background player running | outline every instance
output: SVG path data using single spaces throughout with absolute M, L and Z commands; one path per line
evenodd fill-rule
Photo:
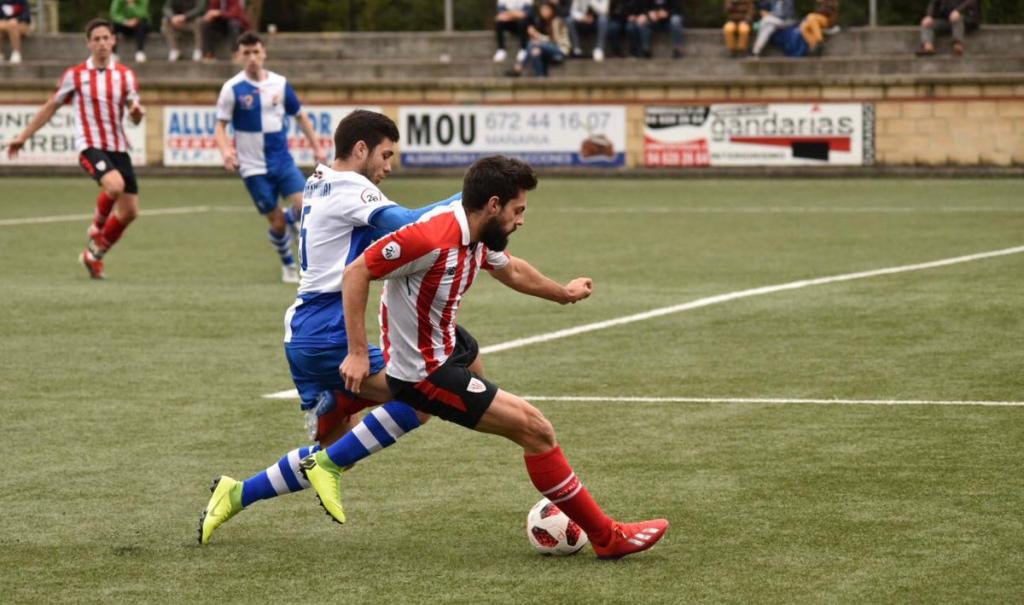
M 35 132 L 48 123 L 62 104 L 72 105 L 76 148 L 81 166 L 101 186 L 93 222 L 88 229 L 88 245 L 78 258 L 93 279 L 104 278 L 104 257 L 138 215 L 138 186 L 129 154 L 129 144 L 122 124 L 126 111 L 133 123 L 138 124 L 144 116 L 134 72 L 111 57 L 116 40 L 112 23 L 102 19 L 94 19 L 88 23 L 85 30 L 90 59 L 66 70 L 62 76 L 55 94 L 38 110 L 30 123 L 9 145 L 8 156 L 13 159 Z
M 267 217 L 270 227 L 268 234 L 271 243 L 279 254 L 282 265 L 282 282 L 298 283 L 298 274 L 291 248 L 291 238 L 287 226 L 296 224 L 305 180 L 287 148 L 288 116 L 295 117 L 313 152 L 317 163 L 325 163 L 327 159 L 308 116 L 300 112 L 301 105 L 290 83 L 282 76 L 263 68 L 267 55 L 261 38 L 253 32 L 245 32 L 237 40 L 238 53 L 245 69 L 223 84 L 217 103 L 217 123 L 215 129 L 215 140 L 222 156 L 225 169 L 232 172 L 239 171 L 258 211 Z M 286 214 L 278 206 L 278 197 L 286 198 L 291 205 Z M 234 128 L 234 148 L 230 143 L 227 132 L 228 123 Z

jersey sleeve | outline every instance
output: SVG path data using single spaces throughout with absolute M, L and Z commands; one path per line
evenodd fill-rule
M 235 101 L 233 88 L 230 85 L 229 81 L 223 85 L 218 98 L 217 105 L 217 120 L 229 122 L 232 121 Z
M 53 98 L 58 106 L 66 103 L 70 103 L 73 97 L 75 91 L 74 74 L 74 69 L 67 69 L 62 76 L 58 84 L 58 86 Z
M 137 78 L 134 71 L 130 69 L 125 69 L 123 76 L 125 89 L 124 98 L 126 104 L 130 104 L 134 102 L 139 102 L 140 98 L 137 81 Z
M 411 263 L 437 249 L 450 247 L 461 242 L 461 230 L 457 224 L 442 217 L 436 217 L 432 219 L 408 225 L 395 232 L 384 237 L 368 247 L 364 253 L 365 261 L 373 279 L 381 279 L 403 275 L 402 269 Z
M 290 82 L 285 82 L 285 93 L 284 106 L 286 114 L 292 116 L 297 115 L 301 109 L 301 104 Z
M 384 209 L 398 206 L 375 187 L 355 184 L 343 187 L 338 191 L 334 193 L 334 207 L 343 221 L 359 227 L 373 225 L 372 220 Z
M 373 228 L 371 235 L 372 240 L 378 239 L 408 224 L 415 222 L 432 210 L 438 207 L 447 205 L 457 200 L 461 200 L 462 194 L 458 192 L 449 198 L 435 202 L 419 208 L 409 209 L 399 205 L 390 206 L 371 213 L 370 224 Z
M 498 252 L 485 248 L 481 265 L 481 268 L 488 271 L 501 269 L 508 265 L 509 261 L 509 256 L 504 251 Z

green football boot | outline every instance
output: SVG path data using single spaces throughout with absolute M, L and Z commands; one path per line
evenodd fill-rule
M 302 459 L 300 463 L 301 472 L 317 493 L 317 499 L 326 512 L 337 522 L 343 524 L 346 520 L 341 501 L 341 491 L 340 482 L 342 469 L 331 460 L 324 449 Z
M 223 476 L 214 479 L 210 488 L 212 495 L 205 509 L 200 516 L 198 532 L 199 543 L 203 545 L 208 543 L 214 530 L 242 510 L 242 482 L 236 480 L 227 476 Z

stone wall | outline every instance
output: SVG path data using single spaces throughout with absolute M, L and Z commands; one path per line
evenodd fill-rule
M 876 107 L 875 155 L 879 166 L 1024 166 L 1024 73 L 1020 77 L 1006 76 L 927 82 L 880 78 L 825 84 L 809 81 L 791 81 L 780 84 L 711 82 L 691 85 L 661 84 L 655 81 L 622 85 L 597 81 L 571 83 L 493 80 L 469 81 L 457 84 L 385 87 L 381 85 L 340 87 L 298 86 L 298 94 L 308 104 L 376 104 L 395 119 L 401 104 L 554 103 L 613 103 L 627 106 L 627 166 L 642 167 L 644 109 L 646 105 L 705 104 L 716 102 L 872 102 Z M 143 95 L 149 110 L 147 151 L 152 163 L 158 163 L 163 154 L 161 104 L 215 104 L 217 87 L 200 87 L 186 83 L 178 86 L 146 87 Z M 0 91 L 0 103 L 41 103 L 53 90 L 32 85 L 4 87 Z

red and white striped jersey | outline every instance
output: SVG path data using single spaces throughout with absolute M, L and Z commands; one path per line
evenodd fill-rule
M 86 62 L 67 69 L 61 78 L 54 99 L 58 105 L 71 104 L 74 110 L 75 149 L 80 152 L 88 148 L 95 148 L 107 151 L 127 152 L 130 147 L 122 125 L 127 105 L 139 99 L 136 76 L 131 69 L 110 59 L 106 68 L 98 70 L 90 57 Z
M 373 279 L 386 279 L 380 309 L 381 341 L 389 376 L 408 382 L 419 382 L 443 364 L 453 352 L 455 344 L 456 317 L 462 297 L 472 284 L 479 270 L 500 269 L 508 264 L 510 258 L 506 254 L 489 250 L 481 243 L 471 245 L 468 221 L 460 199 L 448 205 L 438 207 L 424 215 L 421 219 L 379 240 L 365 250 L 364 256 Z

